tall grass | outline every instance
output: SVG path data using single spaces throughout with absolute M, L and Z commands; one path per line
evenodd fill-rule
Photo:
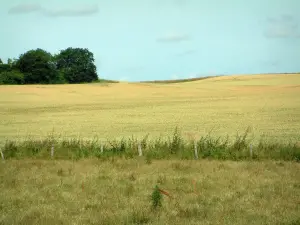
M 14 158 L 19 159 L 25 158 L 50 159 L 50 152 L 52 147 L 54 147 L 54 159 L 79 159 L 93 157 L 104 159 L 108 159 L 112 157 L 133 158 L 138 156 L 138 145 L 142 147 L 143 155 L 149 163 L 153 159 L 195 159 L 195 141 L 197 148 L 199 159 L 231 160 L 235 161 L 242 160 L 263 160 L 270 159 L 275 160 L 300 161 L 300 145 L 296 143 L 291 143 L 285 144 L 277 142 L 270 143 L 270 142 L 259 141 L 258 144 L 251 146 L 252 152 L 250 154 L 250 148 L 251 140 L 248 139 L 248 129 L 241 135 L 237 135 L 234 141 L 229 141 L 228 137 L 224 138 L 219 137 L 215 138 L 209 135 L 201 137 L 196 140 L 185 140 L 181 135 L 177 127 L 174 131 L 173 136 L 166 139 L 159 138 L 155 140 L 148 140 L 148 134 L 140 141 L 136 138 L 123 139 L 119 141 L 115 140 L 109 140 L 102 144 L 98 139 L 90 140 L 84 140 L 79 138 L 67 139 L 56 139 L 51 135 L 44 139 L 40 140 L 29 138 L 23 141 L 19 142 L 12 140 L 7 140 L 2 149 L 6 159 Z

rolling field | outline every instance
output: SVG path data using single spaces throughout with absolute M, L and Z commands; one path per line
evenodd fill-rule
M 236 132 L 243 133 L 247 127 L 251 127 L 251 137 L 256 140 L 260 138 L 284 141 L 292 140 L 300 141 L 300 75 L 255 75 L 251 76 L 232 76 L 220 77 L 190 82 L 171 84 L 152 84 L 130 83 L 67 85 L 56 85 L 0 86 L 0 139 L 2 143 L 7 139 L 17 139 L 29 136 L 37 137 L 46 136 L 52 133 L 66 137 L 77 137 L 92 138 L 96 136 L 101 139 L 129 137 L 133 136 L 140 137 L 149 133 L 151 138 L 169 135 L 177 125 L 185 137 L 190 135 L 199 136 L 204 135 L 210 132 L 215 136 L 235 136 Z
M 8 140 L 21 140 L 30 136 L 39 140 L 50 135 L 77 138 L 91 139 L 95 136 L 103 140 L 136 137 L 140 138 L 148 134 L 150 139 L 171 136 L 177 125 L 184 138 L 198 138 L 211 132 L 211 136 L 235 138 L 237 131 L 241 134 L 250 127 L 249 138 L 253 138 L 253 143 L 261 139 L 283 143 L 298 142 L 298 147 L 272 145 L 259 152 L 262 158 L 270 151 L 274 151 L 278 160 L 246 160 L 242 156 L 238 161 L 204 159 L 198 160 L 181 160 L 177 157 L 157 159 L 146 158 L 147 151 L 155 151 L 148 148 L 143 157 L 137 157 L 137 151 L 133 150 L 135 157 L 125 158 L 130 151 L 123 155 L 111 154 L 97 159 L 91 155 L 99 150 L 91 147 L 83 146 L 79 142 L 59 145 L 55 145 L 56 155 L 67 153 L 69 146 L 76 153 L 81 153 L 82 148 L 88 156 L 84 159 L 60 160 L 56 158 L 50 161 L 50 145 L 45 149 L 36 150 L 34 144 L 42 146 L 44 142 L 30 142 L 28 146 L 20 144 L 20 151 L 30 150 L 29 157 L 18 160 L 15 156 L 0 162 L 0 225 L 5 224 L 137 224 L 223 224 L 300 225 L 300 163 L 289 158 L 283 161 L 282 149 L 291 151 L 291 156 L 299 157 L 300 135 L 300 74 L 286 75 L 227 76 L 182 83 L 130 83 L 57 85 L 0 86 L 0 147 Z M 155 210 L 151 208 L 152 202 L 150 197 L 156 184 L 172 197 L 163 196 L 162 207 Z M 232 148 L 215 144 L 206 146 L 208 152 L 217 150 L 221 152 L 226 148 L 226 154 L 232 154 Z M 233 144 L 236 153 L 242 153 L 240 147 Z M 12 144 L 8 150 L 16 151 L 17 147 Z M 247 145 L 242 147 L 248 156 L 249 150 Z M 256 145 L 254 153 L 264 146 Z M 187 146 L 183 151 L 192 149 Z

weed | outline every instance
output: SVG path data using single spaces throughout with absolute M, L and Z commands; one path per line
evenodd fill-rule
M 146 154 L 145 159 L 146 164 L 150 165 L 152 163 L 152 159 L 150 155 L 148 154 Z
M 70 167 L 68 168 L 69 176 L 72 175 L 72 170 L 74 170 Z
M 129 180 L 134 181 L 136 180 L 136 175 L 133 173 L 132 172 L 129 176 Z
M 109 159 L 113 161 L 117 158 L 123 158 L 130 159 L 138 156 L 137 147 L 137 140 L 133 138 L 128 140 L 123 139 L 119 141 L 108 141 L 101 149 L 97 139 L 93 141 L 77 139 L 71 139 L 55 140 L 52 136 L 41 140 L 36 140 L 32 138 L 17 142 L 12 140 L 7 140 L 2 150 L 6 159 L 16 158 L 17 159 L 27 158 L 50 159 L 49 152 L 53 142 L 55 145 L 55 159 L 73 159 L 78 160 L 83 158 L 96 157 L 102 160 Z M 256 145 L 252 143 L 252 158 L 249 153 L 250 147 L 248 137 L 249 129 L 242 135 L 237 135 L 234 142 L 229 144 L 228 135 L 224 140 L 220 137 L 214 138 L 209 135 L 201 137 L 195 143 L 197 145 L 199 158 L 215 159 L 220 160 L 232 160 L 236 161 L 243 160 L 261 160 L 268 159 L 290 161 L 300 161 L 300 145 L 296 143 L 286 143 L 268 142 L 260 140 Z M 168 159 L 172 158 L 185 159 L 193 159 L 194 157 L 194 142 L 184 140 L 181 136 L 176 126 L 172 137 L 167 140 L 160 138 L 153 140 L 149 140 L 147 135 L 141 142 L 141 146 L 145 156 L 145 162 L 150 165 L 154 159 Z
M 130 222 L 134 224 L 146 224 L 150 222 L 150 218 L 148 214 L 146 212 L 138 210 L 133 211 L 130 217 Z
M 152 193 L 151 197 L 152 203 L 152 207 L 153 209 L 157 209 L 157 208 L 162 206 L 162 195 L 157 185 L 156 185 Z
M 60 168 L 57 172 L 58 177 L 59 176 L 63 176 L 64 174 L 64 172 L 62 168 Z
M 177 125 L 174 131 L 172 141 L 170 141 L 170 152 L 171 154 L 175 154 L 178 153 L 178 152 L 181 148 L 182 140 L 180 136 L 180 134 L 178 130 L 178 129 Z

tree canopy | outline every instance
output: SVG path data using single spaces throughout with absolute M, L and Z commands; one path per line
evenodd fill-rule
M 0 74 L 0 84 L 24 84 L 24 76 L 21 72 L 15 71 L 6 71 L 1 73 Z
M 56 70 L 52 55 L 49 53 L 41 49 L 37 49 L 35 50 L 31 50 L 25 53 L 20 56 L 16 63 L 16 68 L 20 70 L 19 71 L 23 73 L 25 78 L 25 83 L 34 84 L 41 83 L 45 83 L 47 84 L 52 83 L 58 79 L 58 71 Z
M 86 83 L 98 80 L 96 69 L 94 62 L 94 54 L 85 48 L 72 48 L 70 47 L 53 56 L 51 53 L 39 48 L 25 52 L 26 53 L 20 55 L 18 59 L 8 59 L 7 63 L 3 63 L 0 58 L 0 84 L 46 84 L 69 83 Z
M 96 67 L 94 64 L 94 54 L 87 49 L 77 48 L 68 48 L 66 49 L 61 51 L 60 54 L 56 55 L 56 61 L 57 69 L 62 72 L 65 76 L 66 81 L 69 83 L 74 83 L 91 82 L 97 80 L 98 78 L 96 71 Z

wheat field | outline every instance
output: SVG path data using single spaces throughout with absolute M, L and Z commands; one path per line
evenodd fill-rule
M 92 138 L 96 136 L 101 139 L 121 138 L 130 136 L 141 137 L 149 133 L 151 139 L 160 136 L 164 137 L 169 135 L 177 125 L 185 137 L 192 135 L 197 137 L 211 132 L 212 135 L 234 137 L 238 133 L 244 132 L 250 126 L 252 138 L 256 141 L 260 138 L 283 141 L 300 141 L 300 74 L 283 74 L 277 75 L 225 76 L 190 82 L 166 84 L 132 83 L 98 84 L 63 85 L 0 86 L 0 143 L 8 139 L 21 139 L 29 136 L 38 138 L 52 134 L 70 137 Z

